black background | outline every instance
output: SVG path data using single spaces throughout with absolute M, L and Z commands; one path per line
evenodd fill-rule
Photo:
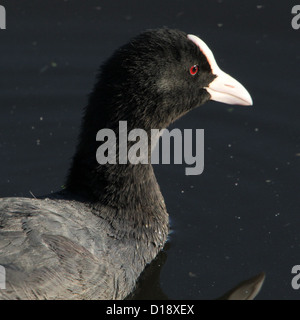
M 266 272 L 267 278 L 258 299 L 300 299 L 300 292 L 291 288 L 291 268 L 300 262 L 299 230 L 300 196 L 299 180 L 300 142 L 300 94 L 299 90 L 300 70 L 300 30 L 293 30 L 291 25 L 293 1 L 208 0 L 122 1 L 71 0 L 15 1 L 0 1 L 7 11 L 7 29 L 0 32 L 0 196 L 26 196 L 46 194 L 60 189 L 75 148 L 83 107 L 94 82 L 95 73 L 101 63 L 118 47 L 145 29 L 166 26 L 199 35 L 212 49 L 221 68 L 239 80 L 250 92 L 254 101 L 254 107 L 232 106 L 211 102 L 180 119 L 170 128 L 190 129 L 205 128 L 205 170 L 201 176 L 185 176 L 184 165 L 156 165 L 155 170 L 170 214 L 172 231 L 165 261 L 160 271 L 160 288 L 169 299 L 212 299 L 221 295 L 239 282 L 262 271 Z M 138 298 L 150 297 L 156 299 L 162 297 L 150 286 L 144 286 Z

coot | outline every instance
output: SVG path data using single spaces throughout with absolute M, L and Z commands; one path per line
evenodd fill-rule
M 151 164 L 99 164 L 96 159 L 96 152 L 100 142 L 96 140 L 97 132 L 104 127 L 118 133 L 119 121 L 127 121 L 128 131 L 138 127 L 149 133 L 152 128 L 163 129 L 189 111 L 210 100 L 233 104 L 252 105 L 251 96 L 242 85 L 219 69 L 212 53 L 205 43 L 197 37 L 181 31 L 164 28 L 145 31 L 117 50 L 102 66 L 85 110 L 78 145 L 67 179 L 65 189 L 49 196 L 36 198 L 1 198 L 0 203 L 0 264 L 6 269 L 6 290 L 0 290 L 0 299 L 124 299 L 134 288 L 137 279 L 147 264 L 152 261 L 165 244 L 168 233 L 168 213 Z

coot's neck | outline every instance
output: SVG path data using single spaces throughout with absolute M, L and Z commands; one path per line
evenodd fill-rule
M 145 108 L 155 108 L 155 105 L 132 106 L 135 102 L 131 101 L 130 109 L 124 108 L 124 93 L 122 103 L 116 100 L 115 94 L 108 97 L 107 91 L 104 95 L 103 90 L 96 90 L 91 96 L 84 116 L 78 145 L 66 184 L 68 190 L 79 195 L 83 196 L 92 202 L 97 204 L 110 206 L 119 210 L 144 211 L 166 211 L 163 199 L 157 182 L 151 164 L 118 164 L 118 148 L 116 149 L 117 153 L 117 164 L 110 164 L 100 165 L 96 159 L 96 154 L 97 150 L 101 144 L 96 138 L 97 132 L 102 129 L 107 128 L 112 129 L 116 134 L 118 146 L 119 121 L 127 121 L 128 132 L 132 129 L 137 128 L 144 129 L 148 134 L 149 139 L 151 139 L 150 129 L 155 127 L 144 114 L 132 114 L 129 110 L 146 110 Z M 148 144 L 149 158 L 151 154 L 151 142 Z M 166 126 L 163 122 L 161 126 Z

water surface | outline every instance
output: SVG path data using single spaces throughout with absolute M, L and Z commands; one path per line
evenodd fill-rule
M 137 298 L 210 299 L 220 296 L 238 283 L 262 271 L 266 272 L 267 278 L 258 299 L 299 299 L 300 292 L 291 289 L 292 267 L 300 263 L 300 199 L 299 195 L 300 133 L 299 89 L 300 69 L 300 30 L 294 31 L 291 26 L 293 1 L 208 0 L 122 1 L 52 1 L 1 1 L 7 11 L 7 30 L 0 30 L 0 158 L 0 197 L 42 195 L 61 188 L 75 148 L 83 108 L 93 84 L 96 69 L 113 51 L 131 37 L 148 28 L 166 26 L 197 34 L 207 42 L 214 52 L 220 67 L 241 81 L 253 96 L 254 107 L 230 106 L 211 102 L 193 111 L 175 123 L 171 128 L 190 129 L 205 129 L 205 170 L 201 176 L 185 176 L 184 165 L 156 165 L 155 169 L 171 218 L 172 235 L 166 251 L 140 289 Z

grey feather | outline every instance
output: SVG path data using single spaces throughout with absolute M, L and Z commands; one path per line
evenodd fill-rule
M 152 244 L 146 239 L 138 241 L 139 245 L 134 247 L 127 242 L 133 241 L 128 233 L 117 234 L 112 224 L 99 216 L 94 215 L 87 204 L 67 200 L 51 199 L 3 198 L 0 202 L 0 264 L 6 268 L 6 290 L 0 290 L 0 299 L 123 299 L 131 292 L 134 287 L 136 279 L 145 267 L 155 256 L 160 248 Z M 147 256 L 143 256 L 143 252 L 147 252 Z M 140 262 L 132 264 L 133 260 Z

